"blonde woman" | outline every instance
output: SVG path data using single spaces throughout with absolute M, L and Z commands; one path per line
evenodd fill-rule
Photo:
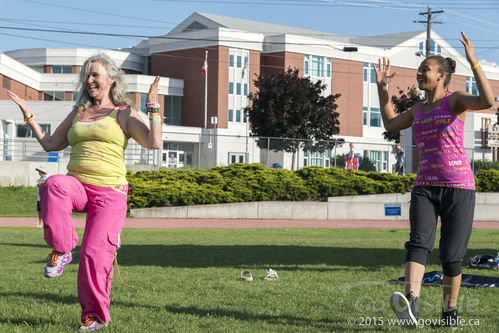
M 51 136 L 39 126 L 25 101 L 10 91 L 8 96 L 19 106 L 27 123 L 45 151 L 57 151 L 72 146 L 67 175 L 54 175 L 48 178 L 41 190 L 42 216 L 45 224 L 44 235 L 46 242 L 53 250 L 49 257 L 44 274 L 48 279 L 62 275 L 64 266 L 72 261 L 71 251 L 76 247 L 78 238 L 71 215 L 73 211 L 87 213 L 86 224 L 80 251 L 78 277 L 78 297 L 82 310 L 80 331 L 91 331 L 106 327 L 111 318 L 109 312 L 111 283 L 113 275 L 113 257 L 120 245 L 120 235 L 126 218 L 128 186 L 124 161 L 124 151 L 130 137 L 146 148 L 155 149 L 161 148 L 163 115 L 157 102 L 158 76 L 151 85 L 148 95 L 149 127 L 142 119 L 134 108 L 126 93 L 127 87 L 123 73 L 107 55 L 100 54 L 87 59 L 80 70 L 79 95 L 74 108 Z

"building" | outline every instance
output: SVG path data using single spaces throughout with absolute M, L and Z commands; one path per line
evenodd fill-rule
M 392 146 L 382 138 L 383 128 L 375 83 L 373 66 L 381 56 L 390 58 L 393 70 L 399 73 L 390 87 L 390 95 L 398 95 L 398 89 L 406 90 L 415 84 L 416 70 L 423 59 L 426 41 L 426 31 L 403 32 L 371 37 L 352 37 L 208 14 L 194 13 L 167 34 L 142 41 L 134 47 L 117 51 L 105 51 L 120 64 L 127 74 L 131 97 L 140 108 L 153 75 L 162 76 L 160 91 L 165 109 L 164 144 L 157 161 L 166 167 L 211 166 L 242 162 L 259 162 L 270 166 L 275 162 L 289 169 L 291 165 L 291 154 L 258 149 L 243 110 L 248 104 L 247 93 L 255 91 L 253 81 L 259 74 L 298 68 L 301 74 L 325 83 L 329 93 L 341 93 L 337 110 L 340 114 L 340 138 L 356 143 L 356 150 L 374 161 L 378 171 L 390 171 L 395 159 L 391 152 Z M 0 100 L 6 99 L 6 89 L 12 89 L 29 100 L 56 104 L 58 100 L 71 101 L 77 79 L 76 75 L 84 59 L 99 50 L 77 49 L 28 49 L 8 52 L 0 55 Z M 495 148 L 488 147 L 485 134 L 489 124 L 496 122 L 495 109 L 467 112 L 465 142 L 469 159 L 497 159 Z M 449 87 L 450 91 L 463 90 L 478 94 L 469 64 L 464 57 L 437 34 L 432 32 L 431 53 L 452 57 L 458 64 Z M 313 153 L 302 151 L 297 154 L 297 166 L 318 165 L 328 167 L 334 164 L 333 156 L 349 151 L 348 144 L 334 152 Z M 3 137 L 11 139 L 24 133 L 18 131 L 23 125 L 19 118 L 5 118 L 2 111 Z M 499 96 L 499 67 L 482 65 L 491 84 L 495 95 Z M 401 142 L 407 147 L 413 145 L 410 130 L 404 130 Z M 205 110 L 205 79 L 200 71 L 207 57 L 207 101 Z M 407 169 L 411 169 L 411 154 L 407 154 Z M 53 115 L 54 123 L 50 126 L 56 126 L 58 116 Z M 0 108 L 6 108 L 5 103 L 0 103 Z

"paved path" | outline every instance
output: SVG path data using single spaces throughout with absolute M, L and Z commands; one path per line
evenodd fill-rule
M 267 220 L 245 219 L 145 219 L 127 218 L 124 228 L 409 228 L 409 221 L 363 220 Z M 0 218 L 0 227 L 14 226 L 21 227 L 35 227 L 37 223 L 37 218 Z M 473 227 L 477 229 L 499 229 L 499 221 L 494 222 L 482 221 L 475 221 Z M 85 218 L 75 218 L 75 223 L 77 228 L 83 228 L 85 224 Z

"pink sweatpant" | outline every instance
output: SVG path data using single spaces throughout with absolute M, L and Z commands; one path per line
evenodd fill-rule
M 109 187 L 101 187 L 80 183 L 75 177 L 62 175 L 53 175 L 48 178 L 40 190 L 42 215 L 44 223 L 44 237 L 48 245 L 58 252 L 70 252 L 77 246 L 78 238 L 71 215 L 73 211 L 78 212 L 87 212 L 86 225 L 80 251 L 78 277 L 78 296 L 82 310 L 81 318 L 83 322 L 88 315 L 93 314 L 102 322 L 109 322 L 111 318 L 109 312 L 111 286 L 113 274 L 113 262 L 114 254 L 120 246 L 120 235 L 126 218 L 128 186 L 121 186 L 116 189 Z

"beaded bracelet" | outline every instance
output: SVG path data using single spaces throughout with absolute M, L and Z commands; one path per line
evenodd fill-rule
M 147 103 L 146 106 L 147 111 L 150 113 L 158 113 L 160 108 L 160 104 L 158 103 Z
M 33 122 L 34 120 L 34 116 L 32 113 L 31 116 L 28 118 L 24 118 L 25 124 L 29 124 Z

